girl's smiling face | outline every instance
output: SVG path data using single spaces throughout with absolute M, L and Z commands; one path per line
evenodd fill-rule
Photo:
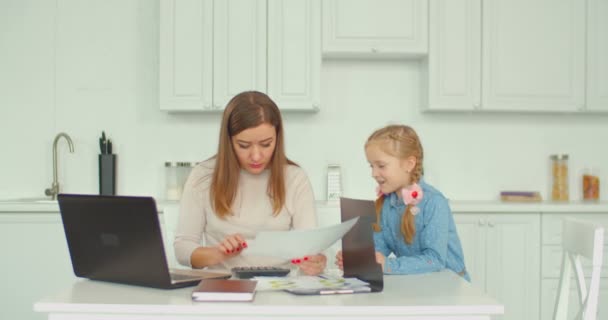
M 409 157 L 405 159 L 400 159 L 385 152 L 378 143 L 372 143 L 367 146 L 365 150 L 367 160 L 372 170 L 372 178 L 378 183 L 379 189 L 383 194 L 388 194 L 399 190 L 410 185 L 410 173 L 415 165 L 415 157 Z M 400 192 L 396 193 L 401 196 Z

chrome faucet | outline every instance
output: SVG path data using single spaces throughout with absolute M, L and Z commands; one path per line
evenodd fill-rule
M 69 147 L 70 152 L 73 153 L 74 149 L 73 143 L 70 137 L 66 133 L 60 132 L 62 133 L 57 134 L 54 140 L 53 145 L 53 178 L 52 187 L 45 189 L 45 193 L 47 196 L 51 196 L 51 199 L 54 200 L 56 199 L 59 192 L 59 187 L 57 169 L 57 145 L 60 138 L 63 137 L 67 140 Z

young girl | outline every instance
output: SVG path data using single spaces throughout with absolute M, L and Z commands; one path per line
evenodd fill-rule
M 437 271 L 447 268 L 462 276 L 470 281 L 464 262 L 463 252 L 452 215 L 447 200 L 439 191 L 423 181 L 423 149 L 418 136 L 411 127 L 400 125 L 391 125 L 378 130 L 369 137 L 365 145 L 366 156 L 372 170 L 372 176 L 378 184 L 378 197 L 376 201 L 376 222 L 373 227 L 377 261 L 387 274 L 411 274 Z M 337 257 L 337 264 L 342 267 L 341 251 Z M 392 253 L 395 257 L 388 257 Z

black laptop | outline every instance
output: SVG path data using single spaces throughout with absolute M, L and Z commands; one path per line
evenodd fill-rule
M 376 221 L 375 209 L 375 205 L 373 201 L 344 198 L 340 198 L 341 221 L 343 222 L 351 219 L 355 217 L 359 217 L 358 221 L 342 239 L 342 251 L 343 257 L 344 277 L 353 277 L 369 283 L 372 292 L 379 292 L 383 290 L 383 271 L 380 265 L 376 262 L 375 255 L 375 244 L 374 246 L 372 223 Z
M 75 275 L 83 278 L 165 289 L 197 285 L 201 279 L 214 278 L 228 278 L 232 274 L 200 271 L 189 275 L 185 272 L 175 273 L 170 272 L 166 258 L 155 199 L 148 197 L 106 196 L 92 195 L 58 194 L 58 201 L 68 246 Z

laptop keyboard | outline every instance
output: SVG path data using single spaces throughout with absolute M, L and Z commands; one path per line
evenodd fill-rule
M 191 275 L 187 275 L 171 273 L 170 278 L 171 276 L 171 280 L 176 281 L 189 280 L 198 279 L 196 278 L 201 278 L 203 277 L 198 277 Z

